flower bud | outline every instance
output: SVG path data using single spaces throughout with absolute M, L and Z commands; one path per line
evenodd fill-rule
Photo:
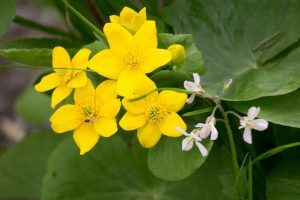
M 168 47 L 168 51 L 171 53 L 172 57 L 172 58 L 171 62 L 175 64 L 180 64 L 186 60 L 186 55 L 184 46 L 183 46 L 179 44 L 174 44 Z

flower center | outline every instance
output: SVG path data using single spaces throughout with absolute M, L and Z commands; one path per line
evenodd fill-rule
M 156 123 L 162 121 L 165 116 L 167 111 L 166 110 L 165 108 L 160 105 L 156 104 L 153 104 L 149 106 L 146 110 L 146 118 L 148 122 L 152 123 Z
M 124 56 L 124 61 L 127 66 L 132 69 L 138 69 L 140 67 L 142 60 L 141 62 L 141 57 L 138 53 L 134 52 L 130 52 Z
M 65 85 L 72 79 L 73 75 L 73 70 L 62 70 L 59 75 L 61 78 L 60 80 L 61 84 L 61 85 Z
M 96 112 L 90 107 L 84 107 L 83 109 L 84 117 L 84 121 L 88 123 L 90 122 L 94 122 L 97 118 Z
M 247 127 L 245 126 L 251 127 L 253 123 L 253 120 L 250 119 L 246 117 L 243 117 L 241 120 L 241 125 L 245 127 Z

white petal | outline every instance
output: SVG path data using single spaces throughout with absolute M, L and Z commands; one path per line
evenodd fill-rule
M 244 131 L 243 138 L 246 143 L 251 144 L 252 144 L 252 139 L 251 128 L 247 127 L 246 127 Z
M 193 73 L 194 82 L 196 85 L 200 85 L 200 77 L 198 73 Z
M 204 139 L 208 137 L 211 131 L 211 129 L 210 125 L 205 125 L 200 131 L 199 133 L 200 137 Z
M 216 126 L 211 126 L 211 140 L 216 140 L 218 137 L 218 132 L 216 128 L 214 127 Z
M 180 127 L 179 126 L 175 126 L 174 128 L 181 133 L 186 136 L 188 137 L 191 136 Z
M 203 157 L 204 155 L 204 157 L 208 155 L 208 151 L 204 145 L 197 141 L 195 141 L 195 143 L 199 150 L 202 155 Z
M 258 115 L 260 111 L 260 108 L 258 107 L 251 107 L 248 111 L 248 118 L 252 119 L 252 120 L 256 118 Z
M 190 81 L 184 81 L 184 88 L 189 91 L 193 91 L 197 92 L 199 89 L 195 83 Z
M 199 123 L 194 126 L 200 128 L 205 126 L 207 125 L 203 123 Z
M 188 151 L 193 147 L 194 139 L 190 137 L 185 137 L 187 138 L 183 139 L 182 144 L 182 150 L 184 151 Z
M 259 131 L 262 131 L 268 128 L 268 122 L 266 120 L 262 119 L 257 119 L 253 121 L 252 128 Z
M 194 93 L 185 101 L 189 104 L 191 104 L 194 100 L 196 95 Z

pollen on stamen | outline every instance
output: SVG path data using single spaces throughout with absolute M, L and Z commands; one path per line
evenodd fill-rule
M 127 54 L 124 57 L 124 61 L 126 65 L 130 68 L 135 69 L 139 68 L 141 64 L 141 60 L 140 56 L 136 53 L 135 52 L 131 52 Z

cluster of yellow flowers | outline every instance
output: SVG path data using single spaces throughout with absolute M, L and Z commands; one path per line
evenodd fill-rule
M 167 64 L 172 60 L 176 63 L 178 59 L 174 52 L 181 52 L 181 58 L 186 57 L 182 46 L 175 45 L 167 50 L 158 48 L 157 33 L 155 21 L 147 20 L 145 7 L 138 13 L 129 8 L 125 7 L 118 16 L 110 16 L 111 23 L 104 24 L 104 32 L 109 45 L 109 49 L 102 50 L 90 59 L 91 50 L 82 49 L 71 59 L 64 47 L 54 47 L 53 52 L 53 64 L 54 72 L 43 77 L 35 87 L 36 91 L 43 92 L 53 89 L 51 106 L 53 108 L 69 96 L 74 88 L 74 104 L 63 105 L 54 112 L 50 119 L 52 129 L 58 133 L 74 130 L 73 138 L 82 155 L 91 150 L 96 144 L 101 136 L 108 137 L 116 133 L 118 129 L 116 117 L 122 105 L 127 111 L 118 124 L 125 130 L 137 130 L 137 136 L 142 146 L 148 148 L 153 147 L 159 140 L 162 134 L 171 137 L 177 137 L 183 135 L 173 127 L 179 126 L 185 131 L 187 126 L 177 113 L 184 105 L 187 99 L 187 94 L 167 90 L 157 93 L 155 83 L 146 75 Z M 85 71 L 87 67 L 109 80 L 104 81 L 95 88 L 93 84 L 88 78 Z M 129 100 L 149 93 L 149 91 L 156 91 L 139 100 L 131 101 Z M 123 97 L 121 104 L 119 97 Z

